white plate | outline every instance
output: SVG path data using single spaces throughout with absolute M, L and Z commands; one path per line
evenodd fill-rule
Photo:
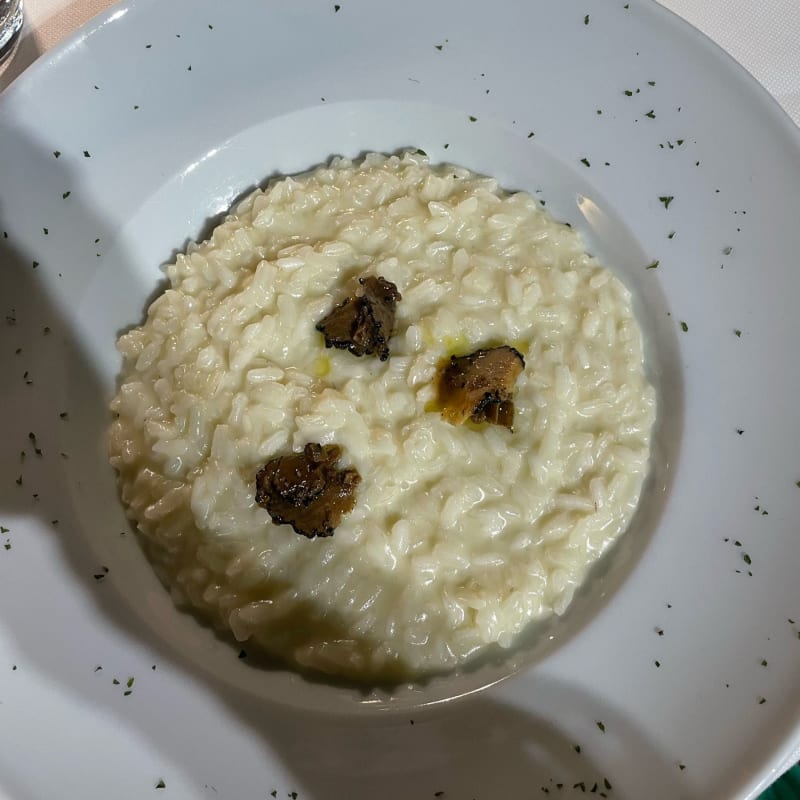
M 652 2 L 409 2 L 392 6 L 361 1 L 286 3 L 140 0 L 120 5 L 34 66 L 0 98 L 0 298 L 6 318 L 0 348 L 4 380 L 0 485 L 0 576 L 0 786 L 10 798 L 142 798 L 164 780 L 166 798 L 290 796 L 315 799 L 508 798 L 598 792 L 621 798 L 751 797 L 770 781 L 800 734 L 800 625 L 800 542 L 795 531 L 800 502 L 798 315 L 800 228 L 800 135 L 755 82 L 704 38 Z M 414 692 L 399 693 L 400 712 L 387 713 L 383 696 L 358 697 L 282 673 L 258 671 L 169 603 L 125 525 L 104 454 L 105 407 L 118 366 L 112 342 L 117 330 L 138 320 L 160 277 L 158 267 L 246 189 L 272 173 L 303 170 L 333 155 L 411 146 L 497 176 L 508 187 L 540 190 L 554 213 L 581 228 L 591 248 L 620 272 L 635 292 L 661 401 L 655 473 L 634 528 L 602 566 L 561 624 L 552 626 L 515 657 L 523 673 L 473 698 L 413 711 Z M 492 663 L 480 673 L 433 685 L 425 699 L 473 688 L 504 673 Z M 280 701 L 337 711 L 328 715 L 284 707 Z

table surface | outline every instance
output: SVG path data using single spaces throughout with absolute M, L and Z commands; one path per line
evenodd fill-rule
M 772 95 L 796 123 L 800 126 L 800 0 L 763 0 L 759 4 L 748 0 L 661 0 L 661 4 L 685 19 L 719 45 L 748 70 Z M 0 92 L 38 58 L 87 21 L 113 4 L 113 0 L 25 0 L 26 22 L 14 55 L 0 67 Z M 796 777 L 788 776 L 783 782 L 790 791 L 800 783 Z M 781 793 L 782 785 L 775 785 L 779 797 L 795 796 Z M 786 767 L 800 756 L 800 750 Z

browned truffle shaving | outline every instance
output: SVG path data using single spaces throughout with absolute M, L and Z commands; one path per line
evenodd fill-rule
M 468 355 L 459 357 L 452 356 L 440 374 L 438 400 L 444 419 L 453 424 L 462 424 L 469 420 L 478 423 L 488 422 L 512 429 L 514 416 L 513 392 L 515 384 L 525 365 L 523 356 L 513 347 L 505 345 L 498 347 L 478 350 Z
M 379 276 L 367 276 L 358 280 L 363 289 L 357 296 L 347 298 L 316 325 L 317 330 L 324 334 L 326 347 L 332 347 L 348 350 L 356 356 L 377 355 L 382 362 L 389 358 L 388 342 L 394 331 L 396 302 L 402 299 L 395 284 Z
M 355 504 L 355 490 L 362 479 L 355 468 L 338 469 L 334 466 L 340 458 L 341 450 L 337 445 L 321 445 L 317 443 L 305 444 L 303 452 L 271 459 L 256 475 L 256 502 L 266 509 L 275 523 L 291 525 L 295 532 L 309 538 L 331 536 L 343 517 L 352 510 Z

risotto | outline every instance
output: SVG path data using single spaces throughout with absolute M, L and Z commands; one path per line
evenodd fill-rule
M 453 668 L 491 646 L 510 647 L 526 624 L 565 610 L 590 567 L 626 529 L 637 505 L 648 466 L 655 398 L 644 372 L 641 334 L 624 284 L 586 252 L 578 233 L 554 219 L 527 193 L 505 194 L 494 180 L 451 165 L 432 166 L 420 151 L 396 156 L 370 154 L 356 163 L 340 157 L 302 177 L 279 179 L 240 202 L 204 243 L 193 245 L 166 268 L 169 286 L 150 306 L 145 323 L 118 339 L 124 361 L 110 435 L 111 462 L 118 473 L 123 502 L 142 535 L 149 558 L 178 605 L 194 609 L 239 641 L 267 651 L 294 666 L 361 680 L 397 680 Z M 274 521 L 255 500 L 255 477 L 269 460 L 300 453 L 310 443 L 335 447 L 343 468 L 359 475 L 354 502 L 331 536 L 307 538 Z M 499 345 L 512 347 L 524 367 L 515 382 L 513 426 L 448 421 L 437 402 L 437 375 L 448 358 Z M 379 275 L 398 289 L 393 332 L 385 360 L 327 347 L 316 326 L 365 275 Z

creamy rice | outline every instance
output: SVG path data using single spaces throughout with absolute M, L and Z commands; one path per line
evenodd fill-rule
M 178 603 L 199 610 L 219 627 L 296 665 L 359 679 L 402 678 L 454 667 L 494 643 L 507 649 L 527 622 L 563 612 L 591 566 L 629 525 L 647 472 L 655 399 L 644 372 L 641 335 L 626 287 L 586 252 L 577 232 L 553 219 L 528 193 L 504 194 L 493 180 L 454 166 L 431 166 L 421 153 L 369 155 L 360 163 L 339 158 L 301 178 L 285 178 L 245 198 L 203 244 L 193 245 L 166 269 L 170 287 L 150 306 L 146 323 L 119 338 L 124 364 L 110 437 L 111 462 L 118 472 L 123 500 L 141 532 L 153 564 Z M 256 471 L 270 458 L 302 449 L 307 442 L 335 443 L 362 476 L 355 507 L 329 539 L 307 539 L 274 522 L 254 501 Z M 505 342 L 523 353 L 527 365 L 516 385 L 514 431 L 498 426 L 450 425 L 435 408 L 436 369 L 446 357 Z M 367 273 L 393 281 L 402 294 L 388 362 L 327 348 L 314 326 Z

